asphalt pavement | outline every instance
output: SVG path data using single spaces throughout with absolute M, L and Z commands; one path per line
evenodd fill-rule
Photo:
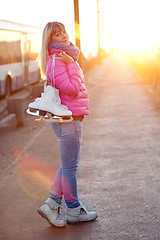
M 92 222 L 69 225 L 64 229 L 61 229 L 50 226 L 36 211 L 46 198 L 56 171 L 60 163 L 57 142 L 55 137 L 52 132 L 50 124 L 46 123 L 33 123 L 39 126 L 34 134 L 30 136 L 27 144 L 22 148 L 20 144 L 17 147 L 13 142 L 13 155 L 14 163 L 7 169 L 1 179 L 0 188 L 1 195 L 0 202 L 0 239 L 3 240 L 48 240 L 52 239 L 61 240 L 137 240 L 160 240 L 160 108 L 154 96 L 148 88 L 141 83 L 140 79 L 127 61 L 120 54 L 109 56 L 98 65 L 91 69 L 86 75 L 86 80 L 90 101 L 90 115 L 85 118 L 83 125 L 83 136 L 81 152 L 81 157 L 78 174 L 78 190 L 80 200 L 90 209 L 96 209 L 100 216 Z

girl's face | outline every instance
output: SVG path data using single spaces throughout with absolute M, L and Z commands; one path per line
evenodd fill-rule
M 69 46 L 70 45 L 69 36 L 65 29 L 61 30 L 63 29 L 57 28 L 55 33 L 53 35 L 52 33 L 51 40 L 52 42 L 56 42 L 66 46 Z

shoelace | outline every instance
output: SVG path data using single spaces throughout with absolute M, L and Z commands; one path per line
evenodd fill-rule
M 59 215 L 60 213 L 60 209 L 63 207 L 59 206 L 57 206 L 53 208 L 52 209 L 57 211 Z
M 64 220 L 60 214 L 60 210 L 63 208 L 61 206 L 57 206 L 53 209 L 56 210 L 58 214 L 57 213 L 57 218 L 60 220 Z

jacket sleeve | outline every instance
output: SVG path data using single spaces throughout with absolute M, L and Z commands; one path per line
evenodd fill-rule
M 74 97 L 78 94 L 81 87 L 81 85 L 83 81 L 83 75 L 82 71 L 77 63 L 73 61 L 66 64 L 59 60 L 56 60 L 56 62 L 54 70 L 54 77 L 55 87 L 59 89 L 60 93 L 69 95 Z

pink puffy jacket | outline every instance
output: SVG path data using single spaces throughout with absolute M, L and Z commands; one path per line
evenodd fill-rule
M 67 106 L 74 116 L 84 115 L 88 115 L 89 113 L 89 105 L 88 94 L 86 88 L 84 84 L 84 78 L 83 73 L 81 69 L 76 61 L 72 61 L 66 64 L 60 60 L 56 59 L 55 61 L 54 74 L 54 80 L 55 86 L 58 90 L 59 88 L 59 93 L 61 100 L 62 104 Z M 47 74 L 47 79 L 51 84 L 52 82 L 52 63 L 53 59 L 51 56 L 52 54 L 63 52 L 62 50 L 53 48 L 49 51 L 50 55 L 46 67 L 48 69 Z

